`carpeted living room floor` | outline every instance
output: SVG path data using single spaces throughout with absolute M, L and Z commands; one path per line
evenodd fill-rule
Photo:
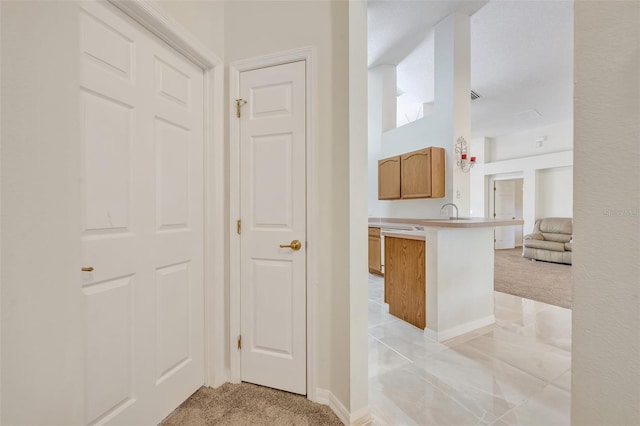
M 495 250 L 494 265 L 494 290 L 570 309 L 572 301 L 571 265 L 529 260 L 522 257 L 522 248 Z

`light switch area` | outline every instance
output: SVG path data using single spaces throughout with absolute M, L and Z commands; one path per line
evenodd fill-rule
M 460 199 L 461 197 L 461 192 L 460 190 L 456 190 L 456 199 Z

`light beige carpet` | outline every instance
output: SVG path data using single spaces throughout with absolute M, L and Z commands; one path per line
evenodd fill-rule
M 312 402 L 303 396 L 247 383 L 235 384 L 227 383 L 215 389 L 202 387 L 188 399 L 160 424 L 165 426 L 202 425 L 270 425 L 302 425 L 328 425 L 343 426 L 341 422 L 328 406 Z
M 566 308 L 571 308 L 572 300 L 571 265 L 553 263 L 538 261 L 533 262 L 521 256 L 522 248 L 505 250 L 495 250 L 494 289 L 498 291 Z

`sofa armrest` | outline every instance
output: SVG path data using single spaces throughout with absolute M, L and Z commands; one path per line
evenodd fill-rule
M 528 234 L 524 236 L 524 240 L 544 240 L 542 233 L 531 233 L 533 234 Z

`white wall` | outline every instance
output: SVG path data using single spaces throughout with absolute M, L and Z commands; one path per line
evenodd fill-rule
M 640 167 L 640 57 L 640 2 L 620 2 L 575 1 L 575 91 L 574 98 L 575 142 L 573 289 L 572 400 L 572 425 L 637 425 L 640 418 L 640 284 Z
M 350 220 L 349 164 L 350 160 L 349 123 L 349 27 L 348 2 L 305 1 L 299 2 L 232 1 L 225 4 L 225 60 L 229 63 L 234 61 L 306 46 L 315 46 L 317 50 L 317 97 L 315 107 L 318 120 L 314 130 L 317 142 L 315 161 L 317 172 L 318 205 L 316 230 L 319 240 L 309 244 L 316 244 L 320 268 L 318 282 L 312 284 L 317 289 L 318 346 L 316 375 L 318 387 L 332 392 L 345 407 L 350 407 L 350 337 L 349 333 L 350 287 L 350 261 L 349 250 Z M 367 241 L 363 234 L 362 245 Z
M 382 157 L 381 153 L 382 145 L 382 133 L 395 128 L 396 104 L 396 67 L 392 65 L 380 65 L 368 71 L 368 193 L 368 216 L 373 217 L 383 217 L 388 215 L 386 208 L 388 204 L 378 202 L 378 160 Z
M 435 68 L 435 40 L 434 31 L 432 28 L 422 42 L 421 42 L 403 59 L 397 64 L 398 88 L 402 91 L 412 95 L 416 102 L 422 105 L 422 103 L 430 103 L 434 101 L 435 80 L 434 72 Z M 415 70 L 416 68 L 421 70 L 420 75 L 416 75 Z
M 536 215 L 538 218 L 547 217 L 573 217 L 573 167 L 568 166 L 555 168 L 538 170 L 537 175 Z
M 490 144 L 489 138 L 475 138 L 471 141 L 470 148 L 470 154 L 477 158 L 475 167 L 470 170 L 470 215 L 473 217 L 488 217 L 489 214 L 488 203 L 490 193 L 489 190 L 489 179 L 484 172 L 484 166 Z
M 523 189 L 524 179 L 515 179 L 515 217 L 519 219 L 523 218 Z M 516 247 L 521 247 L 523 243 L 523 226 L 515 226 L 515 243 Z
M 553 216 L 572 217 L 573 122 L 563 122 L 552 125 L 493 138 L 476 138 L 471 145 L 471 153 L 478 157 L 477 164 L 471 171 L 471 204 L 474 217 L 481 211 L 488 213 L 488 202 L 490 198 L 489 183 L 492 178 L 524 178 L 523 206 L 524 234 L 530 233 L 537 218 Z M 547 136 L 546 140 L 539 148 L 536 140 L 541 136 Z
M 84 422 L 84 302 L 80 288 L 80 143 L 79 139 L 78 6 L 76 2 L 1 2 L 2 128 L 2 259 L 2 417 L 1 424 L 79 424 Z
M 367 181 L 363 178 L 367 173 L 368 164 L 367 149 L 368 114 L 367 109 L 367 79 L 362 77 L 367 75 L 367 1 L 351 1 L 349 5 L 349 179 L 349 216 L 350 238 L 349 245 L 350 277 L 349 281 L 350 295 L 350 323 L 349 327 L 350 343 L 350 400 L 349 404 L 350 422 L 361 422 L 369 418 L 368 397 L 368 257 L 367 251 L 363 250 L 364 242 L 368 240 L 367 199 Z
M 165 13 L 175 19 L 178 23 L 184 27 L 210 50 L 216 54 L 219 58 L 224 58 L 224 13 L 225 1 L 219 1 L 174 0 L 161 0 L 156 3 Z
M 2 187 L 1 183 L 2 179 L 0 178 L 0 320 L 2 317 L 2 245 L 1 243 L 2 239 Z M 2 406 L 2 341 L 1 334 L 2 336 L 1 325 L 0 328 L 0 424 L 2 421 L 3 415 Z M 0 177 L 2 176 L 2 155 L 1 157 L 2 147 L 1 143 L 2 139 L 2 125 L 0 119 Z M 1 29 L 2 15 L 2 8 L 0 5 L 0 27 Z M 0 84 L 0 100 L 2 99 L 2 84 Z M 0 101 L 0 117 L 2 117 L 2 102 Z M 2 68 L 0 65 L 0 83 L 2 80 Z M 0 41 L 2 38 L 0 33 L 0 35 Z M 0 58 L 0 64 L 2 62 Z
M 434 88 L 435 40 L 433 28 L 431 29 L 425 39 L 397 65 L 397 88 L 403 94 L 397 97 L 397 105 L 396 126 L 399 127 L 427 115 L 432 111 L 429 107 L 425 108 L 424 103 L 432 107 L 434 100 Z M 421 69 L 421 74 L 415 74 L 414 69 Z
M 486 161 L 493 162 L 565 151 L 569 151 L 573 149 L 573 121 L 566 121 L 547 126 L 539 127 L 520 132 L 498 136 L 489 139 L 489 146 Z M 537 142 L 537 140 L 546 137 L 540 146 Z
M 469 175 L 456 170 L 452 166 L 455 162 L 452 154 L 455 139 L 461 136 L 470 142 L 470 102 L 468 94 L 470 89 L 470 57 L 469 16 L 454 14 L 441 21 L 435 28 L 435 79 L 438 83 L 435 88 L 435 98 L 434 109 L 428 116 L 382 134 L 379 157 L 370 159 L 370 169 L 377 167 L 377 160 L 431 146 L 445 148 L 446 174 L 446 194 L 444 198 L 383 201 L 377 199 L 377 192 L 370 191 L 369 204 L 369 215 L 375 217 L 418 218 L 438 217 L 442 204 L 453 201 L 459 205 L 461 216 L 469 215 Z M 460 190 L 460 198 L 453 196 Z M 370 134 L 371 139 L 376 137 Z

